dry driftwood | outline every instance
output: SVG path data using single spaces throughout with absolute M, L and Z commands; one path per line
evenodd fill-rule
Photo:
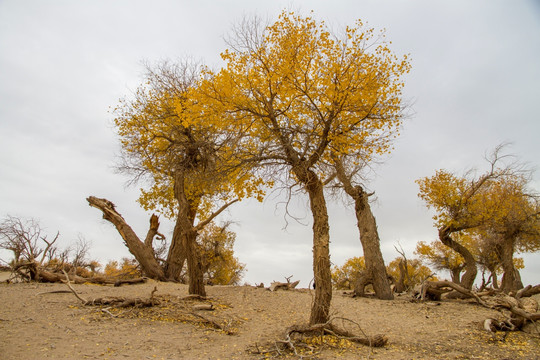
M 92 306 L 107 305 L 121 308 L 126 307 L 130 307 L 134 306 L 139 307 L 150 307 L 159 304 L 158 300 L 154 298 L 154 294 L 157 290 L 157 287 L 154 287 L 149 298 L 145 299 L 137 298 L 113 297 L 105 297 L 90 299 L 86 299 L 79 295 L 75 289 L 71 285 L 70 279 L 67 273 L 64 270 L 64 274 L 66 278 L 65 282 L 71 291 L 81 302 L 85 306 Z
M 477 303 L 487 308 L 501 311 L 502 310 L 508 311 L 510 314 L 504 314 L 506 319 L 500 320 L 489 318 L 484 321 L 484 328 L 489 331 L 512 331 L 521 330 L 528 321 L 533 322 L 540 320 L 540 315 L 538 302 L 530 296 L 540 293 L 540 285 L 532 286 L 530 285 L 520 290 L 513 296 L 498 292 L 490 291 L 479 293 L 467 289 L 457 284 L 450 281 L 433 281 L 424 283 L 421 295 L 422 300 L 426 299 L 428 294 L 432 294 L 436 291 L 441 291 L 445 288 L 450 288 L 462 294 L 467 297 L 475 299 Z
M 69 279 L 71 283 L 79 284 L 90 283 L 95 284 L 120 286 L 126 284 L 137 284 L 146 282 L 149 278 L 144 277 L 133 279 L 120 279 L 104 276 L 100 276 L 84 277 L 73 274 L 71 274 Z M 17 266 L 14 271 L 19 271 L 24 268 L 31 268 L 35 273 L 35 279 L 36 281 L 52 283 L 62 283 L 67 281 L 64 269 L 63 273 L 53 272 L 46 269 L 40 266 L 35 262 L 25 262 L 27 263 L 22 263 Z
M 215 310 L 213 304 L 201 304 L 199 305 L 193 305 L 192 308 L 195 311 L 211 311 Z
M 291 284 L 290 279 L 293 277 L 291 276 L 285 278 L 287 282 L 286 283 L 273 281 L 270 286 L 269 289 L 271 291 L 275 291 L 280 289 L 284 290 L 288 290 L 293 289 L 299 284 L 299 281 L 296 281 L 292 283 Z
M 269 288 L 270 291 L 275 291 L 280 289 L 284 290 L 288 290 L 293 289 L 299 284 L 299 281 L 296 281 L 292 283 L 272 282 Z

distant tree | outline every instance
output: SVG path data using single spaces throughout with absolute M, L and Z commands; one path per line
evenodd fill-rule
M 313 266 L 316 288 L 309 324 L 323 324 L 328 322 L 332 292 L 329 246 L 330 241 L 327 205 L 324 193 L 325 184 L 331 174 L 330 167 L 331 153 L 346 154 L 355 152 L 366 143 L 365 138 L 377 133 L 376 129 L 390 129 L 400 125 L 402 111 L 401 98 L 402 81 L 400 77 L 410 69 L 406 59 L 399 60 L 377 36 L 372 29 L 365 29 L 360 21 L 353 27 L 347 27 L 341 38 L 332 35 L 323 22 L 284 11 L 275 23 L 266 27 L 255 21 L 244 21 L 229 40 L 230 48 L 221 54 L 226 66 L 215 74 L 208 72 L 208 81 L 200 87 L 205 98 L 213 100 L 212 107 L 219 118 L 230 117 L 233 124 L 245 134 L 240 150 L 263 166 L 272 168 L 276 179 L 286 179 L 288 187 L 298 186 L 307 193 L 313 218 Z M 389 147 L 366 147 L 363 153 L 384 153 Z
M 197 242 L 202 260 L 203 271 L 208 282 L 217 285 L 239 285 L 242 278 L 245 267 L 234 255 L 233 247 L 236 238 L 236 234 L 228 229 L 228 223 L 218 227 L 215 223 L 211 223 L 200 232 Z
M 141 278 L 142 274 L 140 266 L 136 259 L 124 257 L 120 264 L 117 260 L 112 260 L 107 263 L 104 268 L 104 275 L 108 277 L 123 279 L 128 279 Z
M 484 225 L 485 233 L 490 234 L 488 241 L 500 261 L 503 271 L 503 277 L 501 283 L 501 289 L 505 292 L 515 291 L 523 288 L 519 271 L 515 266 L 514 257 L 514 252 L 535 252 L 540 250 L 540 196 L 528 187 L 531 179 L 522 173 L 496 179 L 491 186 L 487 195 L 492 203 L 496 205 L 496 210 Z
M 432 270 L 428 267 L 422 264 L 422 261 L 418 259 L 409 259 L 405 262 L 402 257 L 397 257 L 389 263 L 387 270 L 389 275 L 396 279 L 397 285 L 402 281 L 404 289 L 396 288 L 396 291 L 401 292 L 415 287 L 428 278 L 433 274 Z M 436 279 L 435 277 L 431 277 L 431 279 Z
M 452 281 L 456 283 L 460 283 L 461 273 L 465 265 L 463 257 L 439 241 L 433 241 L 428 244 L 422 241 L 418 242 L 414 253 L 419 256 L 421 260 L 426 262 L 436 270 L 439 271 L 447 271 L 450 273 Z M 463 240 L 471 239 L 465 235 L 460 237 L 461 241 L 456 239 L 459 243 L 463 244 Z M 471 246 L 464 245 L 468 248 Z
M 364 272 L 366 268 L 364 257 L 354 257 L 346 260 L 342 267 L 334 266 L 332 270 L 332 278 L 333 286 L 337 289 L 347 289 L 349 290 L 354 288 L 354 282 L 360 273 Z

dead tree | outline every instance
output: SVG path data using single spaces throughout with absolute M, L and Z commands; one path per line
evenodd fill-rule
M 114 225 L 122 237 L 130 252 L 140 264 L 144 274 L 150 278 L 162 281 L 166 280 L 165 274 L 164 270 L 157 260 L 152 246 L 154 237 L 158 235 L 159 224 L 159 220 L 156 215 L 152 215 L 150 219 L 150 227 L 143 243 L 133 230 L 126 222 L 122 216 L 116 211 L 115 206 L 110 200 L 89 196 L 87 200 L 90 206 L 94 207 L 102 211 L 104 219 L 108 221 Z
M 56 246 L 55 244 L 59 237 L 59 231 L 51 241 L 47 236 L 43 234 L 43 230 L 40 225 L 36 220 L 32 219 L 24 221 L 20 218 L 8 215 L 0 224 L 0 249 L 11 251 L 14 257 L 10 265 L 12 271 L 27 280 L 35 280 L 39 277 L 38 272 L 39 267 L 53 257 L 56 251 Z

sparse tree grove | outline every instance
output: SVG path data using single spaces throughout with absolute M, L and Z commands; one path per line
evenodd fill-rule
M 278 185 L 291 193 L 298 188 L 306 197 L 312 217 L 313 279 L 315 286 L 308 330 L 320 325 L 335 334 L 343 334 L 331 324 L 330 309 L 333 288 L 354 290 L 356 296 L 365 296 L 369 284 L 378 299 L 392 300 L 395 293 L 421 286 L 422 300 L 430 290 L 438 297 L 453 288 L 453 295 L 471 297 L 479 269 L 483 272 L 481 290 L 489 286 L 507 293 L 517 293 L 524 287 L 519 273 L 524 261 L 515 254 L 540 251 L 540 196 L 531 188 L 532 172 L 498 147 L 487 159 L 489 167 L 484 173 L 469 172 L 461 176 L 443 169 L 418 180 L 419 196 L 433 212 L 438 241 L 417 243 L 415 259 L 407 259 L 402 248 L 399 256 L 385 267 L 376 220 L 370 205 L 371 190 L 365 176 L 369 168 L 392 150 L 392 145 L 406 116 L 407 106 L 403 98 L 404 76 L 411 70 L 407 56 L 399 57 L 391 51 L 383 35 L 359 22 L 334 34 L 323 21 L 283 11 L 276 22 L 267 26 L 253 17 L 238 24 L 227 41 L 228 48 L 220 54 L 224 65 L 217 71 L 191 61 L 163 62 L 147 66 L 143 82 L 131 97 L 121 100 L 113 111 L 115 128 L 121 144 L 121 159 L 116 170 L 143 186 L 138 201 L 143 210 L 152 211 L 146 235 L 139 237 L 110 200 L 89 195 L 88 204 L 101 212 L 104 219 L 114 225 L 134 259 L 109 263 L 99 273 L 100 263 L 87 260 L 88 244 L 82 237 L 71 251 L 60 251 L 55 244 L 58 236 L 47 238 L 38 223 L 8 216 L 0 224 L 0 248 L 12 252 L 10 267 L 28 280 L 66 281 L 68 265 L 75 269 L 70 274 L 108 284 L 111 278 L 124 280 L 142 276 L 161 281 L 188 282 L 190 294 L 206 297 L 205 284 L 238 284 L 246 267 L 233 254 L 235 235 L 219 217 L 227 209 L 247 197 L 262 201 L 267 191 Z M 330 220 L 327 206 L 329 195 L 339 195 L 354 204 L 358 234 L 364 252 L 331 269 Z M 175 223 L 170 240 L 160 233 L 159 214 Z M 449 272 L 452 281 L 438 281 L 432 270 Z M 520 291 L 519 295 L 540 292 L 536 287 Z

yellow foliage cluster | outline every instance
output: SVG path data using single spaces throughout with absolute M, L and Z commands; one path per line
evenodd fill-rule
M 485 259 L 496 256 L 496 247 L 508 241 L 516 252 L 540 251 L 540 221 L 539 215 L 540 206 L 539 197 L 528 189 L 530 179 L 518 171 L 510 171 L 505 168 L 492 171 L 477 178 L 466 176 L 460 177 L 443 170 L 437 171 L 435 175 L 417 180 L 420 189 L 419 196 L 426 202 L 427 206 L 435 210 L 434 223 L 440 229 L 446 227 L 455 230 L 454 240 L 462 244 L 474 254 Z M 429 259 L 442 255 L 453 266 L 463 260 L 458 255 L 454 254 L 448 249 L 442 249 L 440 245 L 425 246 L 421 244 L 417 250 Z
M 251 167 L 247 165 L 241 166 L 236 149 L 236 135 L 231 135 L 230 129 L 219 122 L 217 116 L 208 116 L 203 104 L 194 93 L 199 80 L 197 66 L 186 63 L 179 65 L 164 64 L 157 72 L 150 71 L 147 75 L 148 81 L 137 90 L 134 99 L 121 101 L 120 105 L 114 109 L 116 128 L 121 140 L 124 163 L 120 166 L 120 170 L 133 174 L 136 180 L 143 176 L 150 180 L 150 187 L 146 189 L 141 188 L 141 195 L 138 201 L 145 210 L 154 210 L 169 218 L 175 218 L 177 211 L 175 187 L 180 187 L 200 218 L 204 218 L 216 208 L 218 201 L 227 202 L 234 198 L 255 197 L 260 199 L 264 193 L 262 189 L 264 182 L 250 171 Z
M 332 36 L 324 22 L 320 22 L 310 17 L 302 17 L 290 12 L 283 12 L 275 23 L 261 30 L 253 24 L 239 31 L 239 45 L 221 54 L 226 66 L 216 73 L 207 70 L 206 80 L 200 86 L 200 92 L 212 101 L 212 108 L 217 110 L 219 114 L 230 114 L 237 127 L 245 131 L 246 137 L 242 145 L 246 152 L 254 154 L 261 153 L 277 160 L 297 156 L 315 159 L 311 165 L 316 165 L 318 160 L 331 163 L 330 149 L 337 154 L 362 154 L 362 161 L 369 161 L 369 156 L 390 151 L 391 134 L 400 126 L 402 117 L 401 90 L 403 86 L 402 75 L 409 71 L 410 66 L 406 56 L 399 60 L 382 40 L 384 34 L 376 35 L 373 29 L 365 29 L 362 23 L 358 22 L 355 27 L 348 27 L 342 40 Z M 371 138 L 379 138 L 377 142 L 367 140 Z
M 354 289 L 354 281 L 360 272 L 365 271 L 365 262 L 364 257 L 354 257 L 346 260 L 346 262 L 340 267 L 334 266 L 331 274 L 333 286 L 337 289 Z
M 404 285 L 408 288 L 413 288 L 429 277 L 433 273 L 430 268 L 422 264 L 422 261 L 418 259 L 407 259 L 407 272 L 408 276 L 405 276 Z M 402 258 L 398 257 L 393 260 L 388 264 L 387 269 L 387 273 L 391 276 L 397 281 L 400 275 L 399 264 Z M 431 277 L 430 280 L 437 280 L 437 277 Z
M 332 278 L 333 286 L 337 289 L 354 289 L 354 280 L 357 278 L 358 274 L 365 270 L 365 264 L 364 257 L 354 257 L 346 260 L 346 262 L 340 267 L 334 266 L 332 270 Z M 405 278 L 405 286 L 409 287 L 413 287 L 422 281 L 432 273 L 431 269 L 422 264 L 421 260 L 417 259 L 412 259 L 407 261 L 408 265 L 407 269 L 411 284 Z M 395 258 L 387 267 L 387 273 L 397 281 L 400 275 L 399 264 L 401 258 Z
M 104 271 L 104 275 L 106 276 L 124 279 L 129 279 L 138 278 L 142 276 L 140 268 L 136 260 L 135 259 L 123 258 L 121 262 L 115 261 L 109 261 L 105 266 Z
M 202 263 L 206 279 L 210 283 L 217 285 L 239 285 L 241 279 L 245 268 L 244 264 L 240 263 L 236 257 L 234 257 L 234 252 L 233 248 L 236 236 L 234 232 L 228 230 L 224 227 L 217 226 L 212 222 L 202 230 L 197 239 Z

